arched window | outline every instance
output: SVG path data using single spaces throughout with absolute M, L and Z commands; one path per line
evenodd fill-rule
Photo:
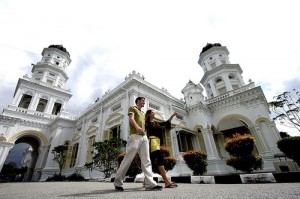
M 223 81 L 221 77 L 217 77 L 219 78 L 216 78 L 215 82 L 218 83 L 222 82 Z
M 235 74 L 229 74 L 228 77 L 230 79 L 236 79 L 236 78 Z

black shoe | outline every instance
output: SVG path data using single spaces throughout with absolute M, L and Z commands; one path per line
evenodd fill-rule
M 123 187 L 121 187 L 115 186 L 115 190 L 118 191 L 124 191 Z
M 154 187 L 146 187 L 145 190 L 150 191 L 157 191 L 162 190 L 163 187 L 158 185 Z

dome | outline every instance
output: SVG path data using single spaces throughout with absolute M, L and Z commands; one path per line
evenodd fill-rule
M 206 43 L 208 44 L 204 47 L 203 48 L 200 54 L 204 53 L 206 51 L 215 46 L 221 46 L 221 44 L 219 43 L 212 44 L 210 43 Z
M 67 48 L 65 48 L 61 45 L 51 45 L 47 48 L 56 48 L 66 53 L 70 56 L 69 52 L 65 49 Z

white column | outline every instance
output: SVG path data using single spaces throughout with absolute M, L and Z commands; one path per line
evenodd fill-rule
M 241 87 L 244 86 L 245 86 L 245 85 L 244 81 L 240 75 L 237 75 L 237 77 L 239 81 Z
M 47 157 L 48 151 L 48 146 L 43 146 L 38 149 L 38 154 L 39 154 L 37 162 L 35 168 L 38 169 L 42 169 L 44 165 L 45 161 Z
M 67 102 L 65 101 L 63 101 L 61 109 L 61 111 L 66 111 L 67 106 Z
M 218 133 L 220 148 L 220 152 L 224 159 L 225 158 L 229 158 L 229 155 L 226 151 L 224 146 L 225 142 L 224 134 L 222 133 Z
M 54 101 L 53 97 L 50 97 L 50 98 L 47 104 L 46 108 L 45 113 L 50 114 L 52 113 L 53 105 L 54 105 Z
M 49 150 L 49 154 L 48 154 L 45 166 L 45 168 L 53 168 L 53 167 L 58 169 L 59 166 L 58 166 L 57 162 L 55 162 L 53 161 L 54 155 L 53 157 L 52 151 L 54 148 L 55 147 L 63 144 L 64 143 L 60 143 L 60 138 L 62 133 L 62 129 L 61 127 L 57 127 L 57 128 L 53 134 L 54 134 L 53 139 L 52 138 L 50 145 L 51 143 L 51 146 Z
M 59 81 L 60 77 L 58 76 L 57 76 L 54 83 L 54 86 L 58 86 L 59 85 Z
M 258 145 L 262 154 L 265 155 L 269 156 L 271 151 L 266 142 L 263 135 L 262 134 L 260 128 L 258 126 L 254 126 L 249 128 L 252 133 L 252 134 L 255 138 L 257 144 L 258 143 L 261 145 Z
M 127 114 L 129 106 L 130 106 L 129 98 L 129 94 L 127 89 L 123 89 L 126 90 L 125 93 L 126 96 L 123 111 L 124 109 L 124 115 L 121 128 L 123 129 L 123 132 L 121 138 L 125 140 L 128 140 L 129 132 L 129 118 Z
M 226 88 L 227 92 L 233 90 L 233 89 L 228 77 L 228 74 L 223 74 L 221 75 L 225 83 Z
M 263 134 L 267 144 L 272 152 L 273 154 L 280 153 L 280 151 L 276 144 L 278 140 L 275 136 L 272 130 L 273 130 L 270 124 L 270 123 L 265 122 L 261 122 L 260 124 L 262 131 Z
M 218 159 L 220 159 L 216 145 L 215 140 L 213 134 L 213 132 L 211 131 L 209 131 L 208 136 L 209 134 L 211 146 L 213 150 L 214 156 Z
M 30 104 L 28 108 L 30 110 L 34 110 L 35 111 L 38 104 L 39 96 L 38 92 L 37 94 L 36 92 L 35 94 L 31 100 Z
M 42 82 L 46 83 L 46 79 L 47 73 L 45 70 L 41 79 Z
M 212 79 L 211 80 L 210 78 L 209 83 L 211 87 L 212 92 L 214 97 L 218 96 L 218 94 L 214 85 L 214 83 Z
M 0 173 L 2 169 L 8 154 L 11 148 L 12 149 L 14 145 L 14 144 L 6 142 L 2 142 L 0 139 Z
M 19 88 L 13 100 L 12 105 L 18 106 L 19 103 L 22 98 L 23 94 L 21 89 Z
M 85 163 L 86 159 L 85 161 L 86 153 L 86 126 L 85 128 L 86 124 L 86 118 L 83 119 L 82 130 L 80 140 L 78 148 L 78 156 L 77 158 L 76 165 L 80 167 L 81 166 L 83 166 L 86 162 Z
M 102 113 L 103 109 L 103 106 L 101 101 L 100 113 L 99 111 L 98 120 L 98 131 L 96 135 L 96 142 L 102 141 L 101 136 L 102 138 L 103 129 L 103 125 L 104 127 L 103 123 L 104 123 L 103 119 L 104 121 L 103 116 L 103 111 Z
M 217 150 L 216 148 L 214 139 L 213 139 L 211 134 L 208 129 L 203 129 L 202 131 L 203 137 L 205 144 L 207 155 L 208 160 L 219 159 L 218 155 L 215 153 Z

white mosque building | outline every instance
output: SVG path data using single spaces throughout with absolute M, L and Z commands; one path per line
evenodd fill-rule
M 207 175 L 223 175 L 237 172 L 225 164 L 230 155 L 224 149 L 224 139 L 234 133 L 241 132 L 252 134 L 256 141 L 255 151 L 263 157 L 264 163 L 263 171 L 272 172 L 277 170 L 278 159 L 273 157 L 280 152 L 275 143 L 281 138 L 274 122 L 270 118 L 269 107 L 261 87 L 255 86 L 253 82 L 245 83 L 242 77 L 242 69 L 239 64 L 232 64 L 229 59 L 229 52 L 227 48 L 218 44 L 207 44 L 200 54 L 198 63 L 205 73 L 199 83 L 188 82 L 182 89 L 184 100 L 175 98 L 164 89 L 159 88 L 147 81 L 141 74 L 134 72 L 130 73 L 120 85 L 105 94 L 93 104 L 85 109 L 81 115 L 75 115 L 67 111 L 67 105 L 72 95 L 70 90 L 64 87 L 69 75 L 65 71 L 71 62 L 70 55 L 62 45 L 52 45 L 43 49 L 41 61 L 32 65 L 32 72 L 31 76 L 26 75 L 18 80 L 12 102 L 5 108 L 0 116 L 0 170 L 1 170 L 9 152 L 18 143 L 28 143 L 32 149 L 32 159 L 26 176 L 28 181 L 43 181 L 59 171 L 58 164 L 53 161 L 52 149 L 59 145 L 67 145 L 68 149 L 62 175 L 70 175 L 75 172 L 80 172 L 86 179 L 97 179 L 102 174 L 95 170 L 91 173 L 84 167 L 85 163 L 92 161 L 93 143 L 114 137 L 119 137 L 127 141 L 128 135 L 128 107 L 134 105 L 135 98 L 143 95 L 146 99 L 144 110 L 151 109 L 155 111 L 157 120 L 165 120 L 175 111 L 179 114 L 172 121 L 172 129 L 164 132 L 163 139 L 177 163 L 173 170 L 167 173 L 171 176 L 177 176 L 192 175 L 192 171 L 187 167 L 182 157 L 183 153 L 190 150 L 200 150 L 206 153 L 208 157 Z M 204 89 L 207 97 L 203 95 Z

